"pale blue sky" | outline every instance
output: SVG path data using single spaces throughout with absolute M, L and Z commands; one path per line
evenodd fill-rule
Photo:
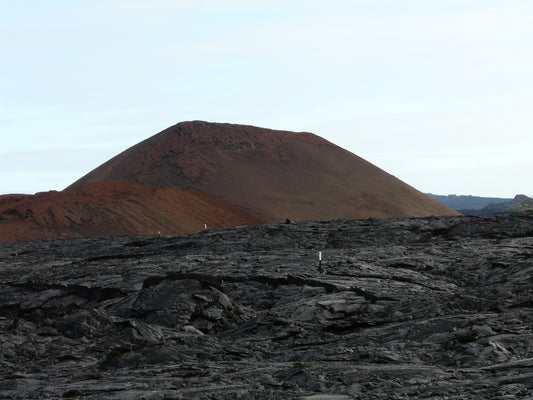
M 533 75 L 533 2 L 529 0 L 352 0 L 348 1 L 140 0 L 0 0 L 0 194 L 61 190 L 114 155 L 177 122 L 196 119 L 218 122 L 241 123 L 270 128 L 313 132 L 353 152 L 422 191 L 440 194 L 466 194 L 511 197 L 518 193 L 533 195 L 533 134 Z

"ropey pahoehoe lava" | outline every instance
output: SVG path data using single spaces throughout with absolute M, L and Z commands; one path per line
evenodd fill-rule
M 373 400 L 378 399 L 530 399 L 533 388 L 533 213 L 519 213 L 495 216 L 458 216 L 394 219 L 337 220 L 248 225 L 186 235 L 134 236 L 0 243 L 0 399 L 221 399 Z M 318 251 L 322 251 L 322 269 L 318 269 Z

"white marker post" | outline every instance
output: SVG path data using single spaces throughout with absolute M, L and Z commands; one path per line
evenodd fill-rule
M 318 253 L 318 258 L 319 262 L 318 269 L 320 273 L 324 273 L 324 271 L 322 267 L 322 253 L 320 250 Z
M 204 230 L 207 231 L 207 224 L 204 224 Z

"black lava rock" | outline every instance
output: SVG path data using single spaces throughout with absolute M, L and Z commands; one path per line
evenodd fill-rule
M 525 213 L 496 216 L 317 221 L 236 227 L 183 236 L 125 237 L 9 243 L 0 244 L 0 399 L 80 398 L 89 399 L 337 399 L 452 399 L 529 398 L 533 389 L 533 214 Z

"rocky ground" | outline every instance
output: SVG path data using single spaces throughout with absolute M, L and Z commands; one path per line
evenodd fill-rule
M 8 243 L 0 244 L 0 399 L 45 399 L 68 398 L 107 399 L 367 399 L 497 399 L 533 398 L 533 213 L 488 217 L 436 217 L 414 219 L 317 221 L 288 224 L 247 226 L 216 230 L 186 236 L 124 237 Z M 317 253 L 322 254 L 321 272 Z

